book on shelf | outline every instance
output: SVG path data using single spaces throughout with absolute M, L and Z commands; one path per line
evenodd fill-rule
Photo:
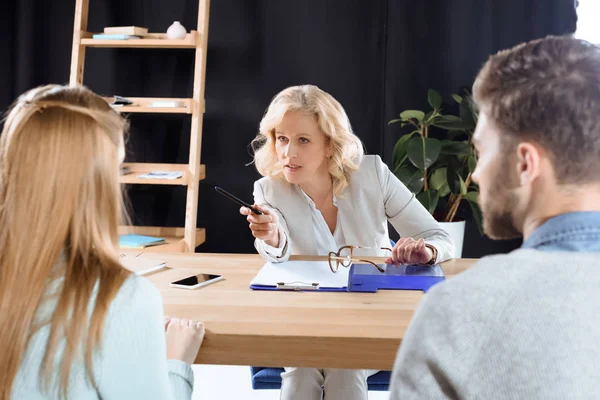
M 139 249 L 147 247 L 156 245 L 165 244 L 166 242 L 164 238 L 134 234 L 126 234 L 119 237 L 119 248 Z
M 123 40 L 136 39 L 140 39 L 141 37 L 140 36 L 124 34 L 94 34 L 92 37 L 97 40 Z
M 104 34 L 123 34 L 128 35 L 143 36 L 148 34 L 148 29 L 143 27 L 133 26 L 117 26 L 113 27 L 104 27 Z

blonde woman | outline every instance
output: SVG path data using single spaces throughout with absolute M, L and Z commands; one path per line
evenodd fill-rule
M 203 338 L 203 324 L 176 319 L 163 319 L 161 298 L 158 290 L 147 280 L 132 275 L 120 265 L 117 249 L 118 231 L 122 207 L 118 165 L 123 161 L 125 121 L 100 98 L 82 86 L 49 85 L 31 90 L 17 99 L 7 117 L 0 141 L 0 342 L 4 345 L 0 361 L 0 400 L 17 399 L 161 399 L 191 399 L 193 375 L 189 364 L 193 362 Z
M 287 260 L 291 254 L 310 255 L 325 255 L 345 245 L 372 247 L 368 254 L 388 256 L 387 262 L 397 264 L 430 264 L 443 261 L 453 256 L 452 240 L 414 196 L 391 172 L 378 156 L 364 156 L 362 143 L 353 132 L 348 118 L 340 103 L 327 93 L 312 85 L 288 87 L 274 97 L 260 124 L 260 131 L 253 143 L 256 150 L 254 158 L 256 167 L 263 177 L 254 184 L 255 206 L 263 211 L 262 215 L 252 214 L 248 208 L 242 207 L 239 212 L 247 216 L 258 252 L 268 261 L 279 262 Z M 328 400 L 344 400 L 367 399 L 367 377 L 377 371 L 326 369 L 287 368 L 282 377 L 282 399 L 320 399 L 323 385 Z M 387 226 L 388 220 L 401 236 L 391 254 L 380 249 L 391 246 Z

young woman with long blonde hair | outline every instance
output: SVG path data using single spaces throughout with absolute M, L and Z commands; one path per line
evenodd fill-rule
M 256 168 L 263 177 L 254 184 L 254 200 L 262 215 L 251 214 L 248 208 L 244 207 L 239 211 L 247 216 L 258 252 L 268 261 L 277 262 L 286 261 L 290 255 L 327 255 L 345 246 L 362 246 L 367 254 L 387 256 L 390 264 L 429 264 L 443 261 L 453 256 L 452 240 L 414 196 L 391 172 L 378 155 L 364 156 L 362 142 L 353 132 L 348 118 L 342 106 L 334 97 L 313 85 L 288 87 L 275 96 L 260 123 L 259 133 L 254 141 Z M 377 371 L 303 368 L 286 368 L 282 378 L 282 399 L 320 400 L 323 386 L 328 400 L 361 400 L 367 397 L 367 377 Z M 388 220 L 401 236 L 391 253 L 382 249 L 389 247 Z
M 119 177 L 120 164 L 124 157 L 124 134 L 127 122 L 101 98 L 82 86 L 49 85 L 30 90 L 16 100 L 7 116 L 0 141 L 0 339 L 4 351 L 0 359 L 0 400 L 17 399 L 191 399 L 193 376 L 189 363 L 194 361 L 204 333 L 202 324 L 178 319 L 163 319 L 160 293 L 149 281 L 131 274 L 120 265 L 118 250 L 118 226 L 122 217 L 122 199 Z

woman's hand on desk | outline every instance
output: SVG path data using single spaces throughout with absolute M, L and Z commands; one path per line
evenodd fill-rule
M 165 317 L 166 344 L 167 350 L 167 359 L 182 361 L 192 365 L 197 355 L 203 340 L 205 332 L 203 323 L 201 322 L 176 318 Z
M 424 240 L 422 238 L 417 240 L 408 237 L 399 239 L 392 251 L 392 256 L 386 260 L 386 264 L 426 264 L 430 262 L 433 256 L 432 251 L 426 247 Z
M 255 204 L 252 206 L 263 212 L 263 215 L 254 214 L 248 207 L 240 207 L 240 214 L 247 216 L 247 221 L 254 237 L 263 241 L 270 246 L 277 248 L 279 245 L 279 224 L 278 217 L 271 209 Z

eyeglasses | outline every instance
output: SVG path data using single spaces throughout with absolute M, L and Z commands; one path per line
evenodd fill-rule
M 368 263 L 372 265 L 381 272 L 384 274 L 385 270 L 373 262 L 368 260 L 362 259 L 354 259 L 353 254 L 354 249 L 375 249 L 384 250 L 392 252 L 392 248 L 382 247 L 376 247 L 354 246 L 343 246 L 336 252 L 329 252 L 328 262 L 330 268 L 333 273 L 336 273 L 340 265 L 347 268 L 354 262 L 359 262 Z

